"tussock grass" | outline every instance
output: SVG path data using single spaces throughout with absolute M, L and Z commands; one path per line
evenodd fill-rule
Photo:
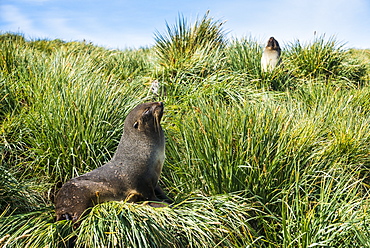
M 261 64 L 260 62 L 262 54 L 262 48 L 258 42 L 251 37 L 247 38 L 239 39 L 233 39 L 230 44 L 227 48 L 226 53 L 227 60 L 226 62 L 227 66 L 230 70 L 235 71 L 242 73 L 246 73 L 255 77 L 261 74 Z
M 10 124 L 9 118 L 5 120 L 5 127 L 16 125 L 19 132 L 23 133 L 20 146 L 28 147 L 22 155 L 28 157 L 18 165 L 27 168 L 35 173 L 59 180 L 64 181 L 82 171 L 97 167 L 109 159 L 116 146 L 122 131 L 124 118 L 128 111 L 145 96 L 143 80 L 138 79 L 127 81 L 120 81 L 136 73 L 128 62 L 128 70 L 120 74 L 111 74 L 115 71 L 107 70 L 107 65 L 103 60 L 97 61 L 100 57 L 114 58 L 111 64 L 121 61 L 120 53 L 115 57 L 109 52 L 96 48 L 91 45 L 84 46 L 78 43 L 63 45 L 51 54 L 24 48 L 26 59 L 33 62 L 32 66 L 22 67 L 18 70 L 27 70 L 22 77 L 18 77 L 15 72 L 4 75 L 4 94 L 3 101 L 9 103 L 3 107 L 4 116 L 11 115 L 15 110 L 19 113 Z M 7 131 L 4 135 L 8 135 L 11 131 Z M 133 54 L 129 50 L 126 54 Z M 12 84 L 17 79 L 17 84 Z M 8 72 L 7 68 L 2 72 Z M 14 137 L 5 137 L 10 139 Z
M 358 163 L 366 163 L 368 148 L 366 134 L 369 130 L 369 118 L 358 110 L 357 105 L 352 105 L 350 97 L 346 99 L 343 95 L 345 91 L 328 90 L 323 99 L 316 99 L 304 106 L 301 102 L 297 102 L 298 98 L 292 99 L 270 93 L 257 95 L 240 103 L 234 102 L 232 106 L 214 98 L 207 100 L 193 100 L 192 107 L 172 121 L 177 124 L 179 130 L 174 130 L 168 141 L 168 150 L 167 154 L 170 167 L 174 167 L 173 174 L 175 178 L 189 172 L 195 176 L 190 178 L 185 187 L 192 189 L 202 188 L 206 194 L 216 194 L 235 191 L 250 188 L 265 189 L 270 185 L 263 181 L 263 175 L 270 177 L 273 189 L 279 186 L 279 179 L 285 180 L 284 176 L 292 170 L 291 164 L 302 161 L 308 165 L 314 161 L 325 159 L 332 163 L 337 159 L 336 155 L 341 154 L 340 158 L 353 159 Z M 321 101 L 327 101 L 324 109 L 319 109 L 323 105 Z M 308 97 L 307 91 L 303 97 Z
M 36 157 L 35 164 L 29 164 L 30 168 L 57 178 L 69 178 L 78 172 L 91 169 L 100 165 L 105 161 L 109 160 L 110 155 L 115 148 L 122 133 L 124 119 L 129 110 L 138 102 L 133 96 L 135 92 L 134 86 L 140 87 L 140 82 L 131 85 L 132 89 L 105 82 L 101 82 L 97 77 L 94 81 L 86 79 L 81 81 L 57 80 L 61 84 L 48 83 L 49 88 L 42 91 L 28 114 L 26 122 L 30 136 L 27 143 L 33 147 L 30 151 L 32 156 Z M 92 97 L 92 92 L 98 93 Z
M 340 78 L 350 82 L 355 82 L 360 83 L 366 73 L 366 65 L 355 58 L 349 55 L 349 51 L 344 48 L 344 44 L 339 42 L 333 36 L 326 39 L 324 35 L 315 37 L 313 41 L 303 44 L 298 40 L 290 44 L 286 54 L 286 59 L 284 63 L 286 67 L 291 69 L 296 77 L 303 78 L 312 77 L 316 78 L 319 77 L 324 80 L 328 78 Z
M 6 212 L 23 213 L 23 212 L 32 211 L 40 205 L 45 205 L 46 201 L 39 192 L 40 188 L 42 188 L 46 186 L 31 180 L 25 180 L 21 181 L 17 178 L 9 171 L 2 166 L 0 166 L 0 213 Z
M 40 40 L 27 41 L 21 34 L 0 34 L 0 211 L 0 247 L 66 247 L 75 241 L 75 247 L 312 247 L 316 246 L 345 247 L 369 247 L 369 174 L 370 92 L 366 51 L 360 56 L 358 51 L 347 50 L 333 38 L 318 37 L 306 44 L 296 41 L 283 47 L 282 65 L 268 73 L 262 73 L 259 62 L 263 46 L 252 38 L 227 40 L 221 21 L 216 21 L 207 14 L 190 25 L 184 17 L 179 17 L 175 25 L 166 24 L 166 32 L 155 34 L 155 46 L 151 48 L 121 51 L 104 49 L 85 42 L 72 42 Z M 62 182 L 99 166 L 109 160 L 118 143 L 126 114 L 137 103 L 151 100 L 164 101 L 166 108 L 162 123 L 166 136 L 166 160 L 160 183 L 176 203 L 170 208 L 152 208 L 147 205 L 112 202 L 96 205 L 75 230 L 69 221 L 55 223 L 52 201 L 57 182 Z M 151 94 L 150 84 L 155 78 L 161 85 L 158 96 Z
M 313 169 L 309 176 L 301 174 L 295 174 L 296 181 L 284 194 L 282 198 L 282 223 L 284 247 L 307 247 L 314 246 L 355 247 L 366 246 L 360 235 L 356 234 L 360 229 L 359 233 L 365 234 L 368 226 L 367 203 L 368 205 L 368 194 L 360 197 L 363 187 L 361 180 L 356 180 L 356 171 L 346 168 L 346 164 L 338 164 L 335 169 L 331 169 L 325 172 Z
M 203 76 L 208 74 L 215 70 L 217 70 L 222 59 L 222 49 L 225 45 L 225 33 L 222 28 L 222 22 L 213 20 L 207 13 L 203 18 L 199 19 L 193 25 L 189 25 L 184 17 L 179 17 L 176 24 L 172 26 L 166 23 L 166 33 L 155 32 L 155 51 L 159 59 L 158 63 L 164 68 L 166 74 L 173 77 L 180 73 L 200 75 Z
M 261 211 L 246 199 L 236 194 L 207 198 L 200 195 L 177 204 L 172 208 L 153 208 L 147 205 L 131 204 L 120 202 L 111 202 L 98 205 L 86 216 L 77 229 L 73 230 L 70 222 L 64 221 L 53 223 L 53 217 L 54 211 L 47 209 L 36 211 L 29 214 L 4 216 L 1 220 L 0 236 L 5 237 L 1 244 L 5 246 L 20 247 L 24 245 L 40 247 L 46 245 L 52 247 L 64 247 L 74 239 L 75 247 L 207 247 L 224 246 L 241 247 L 249 243 L 262 243 L 261 238 L 253 228 L 255 213 Z M 3 235 L 10 232 L 12 235 Z
M 110 246 L 129 247 L 197 247 L 207 246 L 209 247 L 222 246 L 233 246 L 239 244 L 234 241 L 237 238 L 246 242 L 244 238 L 247 234 L 251 241 L 256 233 L 249 223 L 253 221 L 253 212 L 258 210 L 250 206 L 246 203 L 238 202 L 232 200 L 246 201 L 237 195 L 233 195 L 210 199 L 199 196 L 196 200 L 188 200 L 175 205 L 174 208 L 152 208 L 147 206 L 116 203 L 112 203 L 102 204 L 100 207 L 93 210 L 82 224 L 78 236 L 77 245 L 96 247 Z M 233 223 L 230 227 L 229 223 Z M 104 236 L 108 238 L 100 238 Z
M 27 213 L 14 215 L 2 216 L 0 222 L 1 222 L 0 229 L 1 236 L 0 245 L 2 247 L 68 247 L 69 241 L 69 235 L 72 231 L 72 227 L 70 223 L 62 222 L 54 222 L 54 211 L 50 211 L 50 209 L 38 209 L 40 210 Z

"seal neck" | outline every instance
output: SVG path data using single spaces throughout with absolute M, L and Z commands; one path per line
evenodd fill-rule
M 133 135 L 129 132 L 122 135 L 120 142 L 114 155 L 111 161 L 125 161 L 127 158 L 134 157 L 138 160 L 146 160 L 152 153 L 158 149 L 160 150 L 164 150 L 165 141 L 163 131 L 160 126 L 158 131 L 148 135 L 143 132 L 141 135 L 136 135 L 138 134 Z

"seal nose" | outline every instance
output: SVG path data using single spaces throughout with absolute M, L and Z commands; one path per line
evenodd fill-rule
M 150 109 L 153 113 L 154 112 L 158 111 L 163 112 L 164 106 L 163 102 L 155 102 L 151 103 L 151 105 Z
M 162 102 L 156 102 L 155 106 L 154 104 L 155 108 L 160 107 L 158 108 L 164 109 L 164 103 Z

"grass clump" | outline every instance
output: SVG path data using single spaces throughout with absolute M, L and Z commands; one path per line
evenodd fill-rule
M 29 134 L 27 144 L 31 146 L 30 156 L 34 157 L 33 163 L 28 164 L 30 170 L 36 170 L 46 175 L 64 180 L 76 175 L 79 171 L 90 170 L 100 165 L 109 159 L 117 144 L 122 132 L 124 117 L 137 101 L 131 95 L 132 91 L 128 89 L 123 89 L 96 79 L 96 81 L 70 81 L 57 85 L 50 82 L 50 87 L 37 96 L 37 100 L 28 113 L 26 122 Z M 91 97 L 91 92 L 99 92 L 95 97 Z
M 254 78 L 258 77 L 261 73 L 261 65 L 260 61 L 262 54 L 262 49 L 259 43 L 252 38 L 250 36 L 249 38 L 237 39 L 233 39 L 229 45 L 226 50 L 226 67 L 232 71 L 235 71 L 239 73 L 245 73 L 252 76 Z
M 13 173 L 8 170 L 3 166 L 0 166 L 0 212 L 24 213 L 25 212 L 34 210 L 41 205 L 43 205 L 46 203 L 46 199 L 43 198 L 39 191 L 39 189 L 43 187 L 38 183 L 32 180 L 24 180 L 20 181 Z
M 69 247 L 70 242 L 69 240 L 69 236 L 72 231 L 71 223 L 61 222 L 54 223 L 54 219 L 53 212 L 46 208 L 44 209 L 39 209 L 30 213 L 6 215 L 4 213 L 0 220 L 0 237 L 1 235 L 0 243 L 1 247 Z
M 232 194 L 210 198 L 199 196 L 195 199 L 189 199 L 178 204 L 173 208 L 153 208 L 149 206 L 136 204 L 128 204 L 121 202 L 109 202 L 95 206 L 76 230 L 72 231 L 71 223 L 67 221 L 53 222 L 54 211 L 45 209 L 26 214 L 5 216 L 0 219 L 0 237 L 4 237 L 1 244 L 6 246 L 17 247 L 24 245 L 30 245 L 36 247 L 41 247 L 45 245 L 52 247 L 67 247 L 71 242 L 75 243 L 74 247 L 190 247 L 207 247 L 224 246 L 241 247 L 249 243 L 262 243 L 256 231 L 252 226 L 255 212 L 261 212 L 246 199 L 236 194 Z
M 299 40 L 290 44 L 286 55 L 287 57 L 284 63 L 288 69 L 289 67 L 295 76 L 301 78 L 316 78 L 320 77 L 324 80 L 330 78 L 335 78 L 344 79 L 350 82 L 358 82 L 365 76 L 366 70 L 365 64 L 350 56 L 348 51 L 344 48 L 344 44 L 339 43 L 333 36 L 326 40 L 324 36 L 318 36 L 311 42 L 303 45 Z
M 226 196 L 212 199 L 208 199 L 201 197 L 196 200 L 191 201 L 186 201 L 176 205 L 174 209 L 168 208 L 163 208 L 155 209 L 147 206 L 116 203 L 109 203 L 103 204 L 93 210 L 80 227 L 77 243 L 77 247 L 85 247 L 85 245 L 96 247 L 110 246 L 127 247 L 188 247 L 189 245 L 193 247 L 201 247 L 205 245 L 210 247 L 214 247 L 218 245 L 225 246 L 234 246 L 239 243 L 234 243 L 235 236 L 241 240 L 247 233 L 251 237 L 257 233 L 247 224 L 253 220 L 249 213 L 257 210 L 247 205 L 240 205 L 241 202 L 233 202 L 229 199 L 235 198 L 241 200 L 239 196 Z M 233 239 L 229 239 L 228 236 L 233 236 Z M 229 223 L 234 223 L 230 227 Z M 104 236 L 108 238 L 100 238 Z
M 345 164 L 337 164 L 336 167 L 326 172 L 312 169 L 311 175 L 295 174 L 296 182 L 283 193 L 282 200 L 282 238 L 284 247 L 307 247 L 314 246 L 355 247 L 361 247 L 366 246 L 367 241 L 364 241 L 359 233 L 365 234 L 368 223 L 368 217 L 366 207 L 368 203 L 368 193 L 361 196 L 364 189 L 361 180 L 356 180 L 357 176 L 357 172 L 351 169 L 347 169 Z
M 215 21 L 209 17 L 207 13 L 204 17 L 197 21 L 191 26 L 188 25 L 186 19 L 183 17 L 179 17 L 177 24 L 173 26 L 167 25 L 167 31 L 163 34 L 158 31 L 155 35 L 155 51 L 158 58 L 158 62 L 163 68 L 166 74 L 168 74 L 171 78 L 181 73 L 204 76 L 218 69 L 219 65 L 222 60 L 222 54 L 221 50 L 225 45 L 224 31 L 223 31 L 221 22 Z

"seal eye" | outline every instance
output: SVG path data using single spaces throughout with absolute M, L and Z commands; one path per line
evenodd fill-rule
M 133 126 L 136 130 L 137 129 L 139 125 L 138 121 L 137 123 L 136 121 Z

